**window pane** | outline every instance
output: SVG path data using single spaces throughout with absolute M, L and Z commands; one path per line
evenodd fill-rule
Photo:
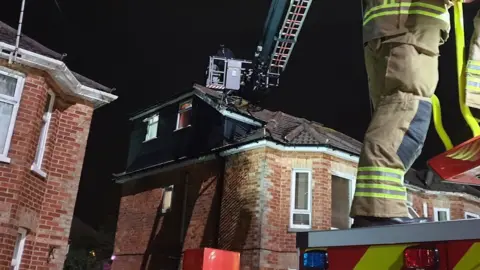
M 189 111 L 186 111 L 179 113 L 178 124 L 177 129 L 183 128 L 188 126 L 190 125 L 191 117 L 191 110 L 187 110 Z
M 9 76 L 3 75 L 5 74 L 0 74 L 0 94 L 6 95 L 9 96 L 14 97 L 15 93 L 16 86 L 17 82 L 17 79 Z
M 147 140 L 151 139 L 156 138 L 157 134 L 158 126 L 158 122 L 154 122 L 156 123 L 150 124 L 148 125 L 147 129 L 146 140 Z
M 41 150 L 42 150 L 44 139 L 45 141 L 46 131 L 46 126 L 47 126 L 45 121 L 42 121 L 39 140 L 37 146 L 36 153 L 35 157 L 34 162 L 39 168 L 39 169 L 41 168 L 41 164 L 39 164 L 41 154 L 43 154 Z
M 160 116 L 156 115 L 154 116 L 149 119 L 149 123 L 152 124 L 158 122 L 159 118 L 159 117 Z
M 293 224 L 296 225 L 310 225 L 310 221 L 309 214 L 293 214 Z
M 344 178 L 332 175 L 332 186 L 331 190 L 332 206 L 332 227 L 340 229 L 348 229 L 350 222 L 349 212 L 350 208 L 350 199 L 349 192 L 350 184 L 349 180 Z
M 23 237 L 21 233 L 17 233 L 17 237 L 15 245 L 14 254 L 13 258 L 16 259 L 17 259 L 19 248 L 20 242 L 22 238 Z
M 181 104 L 180 103 L 179 110 L 184 110 L 188 109 L 192 107 L 191 101 L 186 101 L 188 102 L 185 102 Z
M 295 209 L 304 210 L 308 210 L 308 199 L 309 195 L 308 184 L 308 173 L 296 173 L 295 188 Z
M 4 153 L 7 136 L 8 131 L 10 124 L 14 106 L 11 104 L 5 103 L 0 101 L 0 153 Z
M 437 212 L 438 214 L 438 220 L 440 221 L 444 221 L 448 220 L 447 217 L 447 212 L 445 211 L 439 211 Z

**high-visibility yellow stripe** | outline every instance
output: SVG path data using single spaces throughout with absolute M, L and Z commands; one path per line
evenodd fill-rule
M 467 68 L 467 71 L 465 72 L 472 74 L 478 75 L 480 74 L 480 70 L 475 69 Z
M 407 199 L 406 195 L 396 195 L 380 193 L 361 192 L 355 192 L 355 195 L 353 196 L 360 197 L 368 197 L 379 198 L 390 199 L 405 200 Z
M 365 25 L 370 21 L 375 18 L 382 16 L 386 16 L 399 14 L 406 15 L 422 15 L 434 18 L 443 20 L 449 23 L 450 22 L 445 19 L 447 17 L 443 14 L 435 14 L 435 13 L 422 10 L 397 10 L 393 11 L 386 11 L 377 13 L 371 16 L 367 19 L 365 19 L 363 25 Z
M 387 185 L 381 184 L 369 184 L 357 183 L 356 186 L 356 188 L 374 188 L 388 190 L 399 191 L 406 192 L 406 188 L 404 187 L 400 187 Z
M 404 172 L 402 170 L 389 168 L 383 167 L 378 167 L 369 166 L 365 167 L 360 167 L 359 166 L 358 171 L 374 171 L 390 173 L 394 173 L 400 175 L 398 176 L 403 176 L 404 174 Z
M 465 254 L 462 258 L 455 266 L 452 270 L 480 270 L 480 243 L 474 243 Z
M 414 244 L 405 244 L 401 245 L 372 246 L 368 249 L 356 265 L 354 270 L 367 270 L 380 269 L 397 270 L 401 270 L 403 266 L 403 252 L 408 246 L 412 246 Z
M 467 81 L 472 82 L 480 83 L 480 77 L 474 76 L 467 76 Z
M 480 61 L 476 60 L 468 60 L 468 62 L 466 63 L 470 64 L 480 66 Z
M 430 4 L 418 2 L 414 2 L 416 3 L 397 3 L 385 4 L 373 7 L 364 13 L 364 18 L 368 17 L 371 13 L 382 9 L 394 8 L 399 7 L 397 8 L 404 7 L 421 7 L 430 9 L 438 11 L 440 13 L 446 13 L 447 11 L 445 8 Z M 436 14 L 434 15 L 438 15 L 440 14 Z
M 372 8 L 365 12 L 363 25 L 367 24 L 371 20 L 378 17 L 383 16 L 394 15 L 398 14 L 411 15 L 422 15 L 446 21 L 448 23 L 450 23 L 449 13 L 445 8 L 430 4 L 423 3 L 419 2 L 413 3 L 399 3 L 383 4 Z M 407 10 L 400 10 L 401 7 L 406 8 L 425 8 L 433 10 L 432 12 L 428 11 L 411 9 Z M 388 11 L 379 12 L 371 16 L 372 12 L 378 11 L 384 9 L 388 9 L 391 8 L 399 8 L 398 10 Z M 438 11 L 438 13 L 433 12 L 434 11 Z
M 387 181 L 402 184 L 404 180 L 393 177 L 387 176 L 369 175 L 359 175 L 358 174 L 357 179 L 364 180 L 372 180 Z

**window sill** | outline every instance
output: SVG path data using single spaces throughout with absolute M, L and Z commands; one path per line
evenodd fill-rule
M 176 132 L 187 128 L 191 127 L 191 125 L 187 125 L 187 126 L 175 129 L 174 132 Z
M 43 178 L 46 178 L 47 177 L 47 173 L 46 173 L 40 169 L 38 168 L 34 165 L 31 166 L 31 171 L 37 175 Z
M 288 227 L 287 232 L 290 233 L 305 232 L 311 231 L 312 230 L 310 226 L 310 228 L 302 228 Z
M 10 163 L 11 161 L 11 159 L 9 157 L 5 156 L 0 156 L 0 163 Z
M 157 137 L 154 137 L 143 141 L 143 143 L 144 143 L 157 139 Z

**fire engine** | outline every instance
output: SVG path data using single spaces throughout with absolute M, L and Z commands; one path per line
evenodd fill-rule
M 445 269 L 464 270 L 480 269 L 480 219 L 462 220 L 339 230 L 309 231 L 297 233 L 297 244 L 300 270 L 346 270 L 350 269 L 361 270 L 391 270 L 410 269 L 441 270 Z M 210 56 L 206 86 L 223 92 L 227 95 L 266 90 L 278 86 L 281 73 L 285 70 L 302 27 L 313 0 L 272 0 L 264 30 L 264 37 L 258 46 L 253 60 L 235 59 L 232 53 L 223 48 L 214 56 Z M 463 23 L 463 4 L 459 1 L 454 4 L 453 11 L 456 48 L 459 103 L 463 117 L 473 132 L 474 138 L 454 147 L 442 124 L 440 103 L 436 95 L 431 99 L 434 108 L 433 117 L 435 128 L 447 151 L 429 160 L 428 167 L 445 181 L 458 184 L 480 185 L 480 126 L 465 102 L 465 41 Z

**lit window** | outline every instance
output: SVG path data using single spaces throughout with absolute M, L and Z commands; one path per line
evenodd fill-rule
M 480 215 L 479 214 L 475 214 L 470 212 L 465 212 L 465 219 L 479 219 L 480 217 Z
M 21 228 L 18 229 L 16 242 L 15 244 L 13 257 L 11 263 L 11 269 L 14 270 L 19 270 L 20 268 L 21 261 L 23 254 L 26 237 L 27 233 L 25 229 Z
M 311 199 L 311 172 L 308 170 L 298 170 L 294 169 L 292 173 L 291 190 L 291 202 L 290 225 L 291 228 L 296 228 L 307 229 L 311 228 L 311 218 L 312 214 Z
M 450 220 L 450 209 L 446 208 L 434 208 L 434 220 L 437 221 L 446 221 Z
M 36 153 L 31 169 L 42 176 L 46 178 L 46 173 L 42 169 L 42 165 L 45 151 L 46 141 L 47 143 L 48 130 L 50 125 L 53 108 L 54 104 L 55 96 L 53 93 L 49 92 L 47 96 L 47 100 L 44 107 L 41 125 L 39 138 L 37 146 Z
M 192 100 L 187 100 L 189 101 L 184 102 L 179 105 L 179 109 L 177 117 L 177 121 L 176 130 L 181 129 L 187 127 L 191 125 L 192 105 Z
M 172 185 L 166 188 L 165 188 L 162 201 L 162 213 L 165 213 L 171 210 L 172 199 L 173 191 L 174 186 Z
M 8 72 L 5 68 L 1 68 L 0 71 L 0 162 L 10 162 L 8 154 L 14 127 L 24 83 L 24 78 L 19 75 L 13 74 L 13 71 Z
M 157 138 L 158 126 L 159 119 L 159 115 L 157 114 L 154 115 L 145 119 L 144 121 L 147 122 L 147 132 L 146 134 L 145 141 L 148 141 Z

